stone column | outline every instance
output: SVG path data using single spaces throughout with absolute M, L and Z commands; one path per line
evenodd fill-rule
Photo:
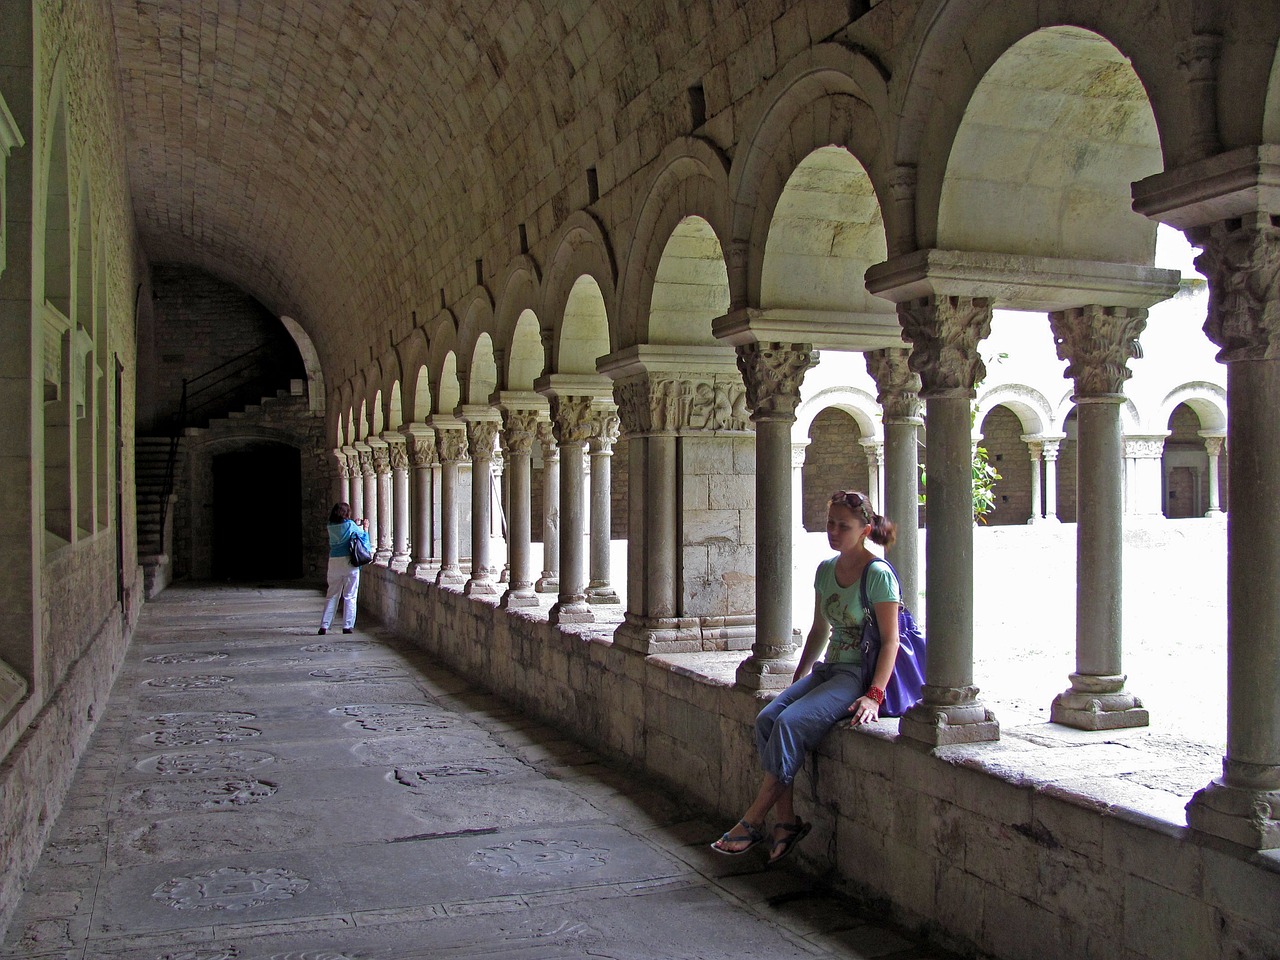
M 549 612 L 549 622 L 556 624 L 594 622 L 595 618 L 586 600 L 584 501 L 584 457 L 586 444 L 591 434 L 591 396 L 554 395 L 550 397 L 551 422 L 560 453 L 560 563 L 558 599 Z
M 408 570 L 413 576 L 423 578 L 433 570 L 433 515 L 434 489 L 432 468 L 436 461 L 435 431 L 417 425 L 407 427 L 409 451 L 412 465 L 413 482 L 412 486 L 413 500 L 412 521 L 411 525 L 412 559 Z
M 534 586 L 537 593 L 559 593 L 560 541 L 560 458 L 550 421 L 544 420 L 538 422 L 536 439 L 540 445 L 543 461 L 543 571 Z
M 351 495 L 350 481 L 351 477 L 351 470 L 349 466 L 346 453 L 340 448 L 333 451 L 337 467 L 337 479 L 335 495 L 335 503 L 342 502 L 350 503 Z
M 756 635 L 751 655 L 738 666 L 736 682 L 749 689 L 776 689 L 788 685 L 795 668 L 792 655 L 795 644 L 792 602 L 793 568 L 792 532 L 794 523 L 786 508 L 792 503 L 791 432 L 804 374 L 819 359 L 810 344 L 750 343 L 737 346 L 737 361 L 746 389 L 746 403 L 756 427 Z M 777 509 L 764 508 L 776 503 Z
M 1057 512 L 1057 471 L 1056 464 L 1059 456 L 1061 439 L 1047 439 L 1043 439 L 1043 449 L 1042 454 L 1045 467 L 1045 478 L 1044 482 L 1045 500 L 1044 521 L 1049 522 L 1060 522 Z
M 490 558 L 490 547 L 492 531 L 492 463 L 494 448 L 500 424 L 496 411 L 487 411 L 482 414 L 469 409 L 466 414 L 466 426 L 469 452 L 472 465 L 471 506 L 471 572 L 464 589 L 467 595 L 497 596 L 498 589 L 494 581 Z
M 371 520 L 371 530 L 376 529 L 376 547 L 375 562 L 388 565 L 392 556 L 393 524 L 392 483 L 389 445 L 379 438 L 369 438 L 374 472 L 377 520 L 376 527 Z
M 921 395 L 921 377 L 909 367 L 910 350 L 893 348 L 868 352 L 865 356 L 868 371 L 878 386 L 877 402 L 882 406 L 884 434 L 884 500 L 875 504 L 877 510 L 897 524 L 897 541 L 885 554 L 897 571 L 905 605 L 919 616 L 925 612 L 919 607 L 919 486 L 918 429 L 923 425 Z
M 509 547 L 509 573 L 507 587 L 498 606 L 506 609 L 538 606 L 532 574 L 531 511 L 531 453 L 539 421 L 539 410 L 523 408 L 506 408 L 503 412 L 503 428 L 502 437 L 508 468 L 508 514 L 507 535 Z
M 410 559 L 410 507 L 408 453 L 404 437 L 398 433 L 392 436 L 384 435 L 387 440 L 391 474 L 392 526 L 392 551 L 389 562 L 392 568 L 402 572 L 406 569 Z
M 1064 375 L 1074 380 L 1077 411 L 1077 542 L 1076 671 L 1070 675 L 1071 687 L 1052 701 L 1051 720 L 1081 729 L 1096 730 L 1149 725 L 1149 714 L 1140 701 L 1126 690 L 1122 666 L 1123 447 L 1120 418 L 1123 384 L 1131 375 L 1126 362 L 1142 355 L 1136 339 L 1146 325 L 1147 310 L 1140 308 L 1090 306 L 1048 314 L 1060 359 L 1070 361 Z
M 1280 229 L 1269 215 L 1257 213 L 1190 232 L 1191 242 L 1204 248 L 1195 265 L 1209 280 L 1209 310 L 1204 332 L 1221 348 L 1216 358 L 1227 365 L 1228 432 L 1226 444 L 1232 488 L 1228 519 L 1227 747 L 1222 776 L 1195 794 L 1187 808 L 1191 828 L 1258 849 L 1280 848 L 1280 646 L 1280 609 L 1275 588 L 1280 581 L 1280 514 L 1275 505 L 1275 479 L 1280 473 L 1280 336 Z
M 361 475 L 363 517 L 369 521 L 368 527 L 371 544 L 376 552 L 377 546 L 378 515 L 377 478 L 372 447 L 366 443 L 357 445 Z
M 351 507 L 351 515 L 353 519 L 358 519 L 364 516 L 363 477 L 363 468 L 361 464 L 360 452 L 354 445 L 342 448 L 346 458 L 349 480 L 347 501 Z
M 597 402 L 593 414 L 588 448 L 590 459 L 590 540 L 589 581 L 586 591 L 587 601 L 592 604 L 616 604 L 620 601 L 611 583 L 610 559 L 612 506 L 611 501 L 611 468 L 612 448 L 618 437 L 620 421 L 614 404 Z
M 507 536 L 508 520 L 510 508 L 507 467 L 500 440 L 494 450 L 491 460 L 491 472 L 492 484 L 490 541 L 492 554 L 492 544 L 499 544 L 502 552 L 501 565 L 496 557 L 492 558 L 491 569 L 499 584 L 506 584 L 509 580 L 510 551 Z M 501 421 L 499 426 L 499 439 L 501 434 Z
M 803 469 L 807 455 L 807 450 L 810 440 L 802 443 L 793 442 L 791 450 L 792 485 L 792 500 L 791 507 L 793 524 L 796 538 L 803 536 L 808 532 L 804 525 L 804 492 Z
M 1165 435 L 1123 438 L 1123 454 L 1131 469 L 1124 474 L 1127 495 L 1126 512 L 1135 516 L 1156 517 L 1163 515 L 1163 497 L 1162 459 Z
M 455 421 L 451 425 L 433 424 L 436 432 L 437 453 L 441 467 L 441 566 L 436 577 L 436 585 L 441 586 L 462 586 L 468 578 L 463 574 L 459 561 L 459 464 L 467 459 L 467 436 L 462 424 Z
M 1030 485 L 1031 510 L 1027 525 L 1034 524 L 1041 520 L 1042 500 L 1041 476 L 1042 472 L 1042 459 L 1043 441 L 1031 436 L 1021 436 L 1022 441 L 1027 443 L 1031 462 Z
M 877 512 L 883 512 L 883 493 L 881 464 L 884 450 L 884 441 L 874 438 L 860 440 L 859 444 L 863 451 L 867 464 L 867 475 L 866 492 L 873 502 Z
M 999 739 L 999 724 L 978 698 L 979 689 L 973 683 L 974 575 L 971 412 L 975 383 L 986 376 L 977 345 L 990 331 L 992 308 L 991 299 L 965 296 L 931 296 L 898 304 L 905 338 L 914 343 L 909 366 L 922 376 L 921 397 L 926 399 L 928 536 L 926 542 L 926 592 L 928 600 L 929 650 L 923 699 L 900 719 L 900 735 L 932 746 Z
M 1204 440 L 1208 461 L 1208 507 L 1205 517 L 1212 517 L 1221 516 L 1223 512 L 1221 508 L 1220 493 L 1219 462 L 1224 439 L 1222 435 L 1202 433 L 1200 434 Z

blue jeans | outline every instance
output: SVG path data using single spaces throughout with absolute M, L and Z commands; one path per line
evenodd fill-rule
M 758 714 L 755 724 L 756 746 L 763 769 L 784 784 L 791 784 L 803 765 L 805 754 L 816 746 L 838 720 L 851 718 L 847 710 L 864 691 L 861 665 L 818 663 L 808 675 L 788 687 Z

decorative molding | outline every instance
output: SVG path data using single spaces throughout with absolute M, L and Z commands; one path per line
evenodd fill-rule
M 641 374 L 615 382 L 614 391 L 623 433 L 628 436 L 717 432 L 749 432 L 753 430 L 746 398 L 748 394 L 740 376 L 710 374 L 679 373 L 675 374 Z
M 959 396 L 971 399 L 975 396 L 975 384 L 985 378 L 986 372 L 977 348 L 979 342 L 990 334 L 993 302 L 990 298 L 933 295 L 899 304 L 898 311 L 905 339 L 914 344 L 908 364 L 921 378 L 921 398 Z
M 396 471 L 407 470 L 409 463 L 408 452 L 404 443 L 391 443 L 388 448 L 391 470 Z
M 1264 213 L 1238 221 L 1223 221 L 1193 232 L 1192 240 L 1204 249 L 1194 264 L 1209 280 L 1209 303 L 1204 332 L 1220 349 L 1217 358 L 1220 362 L 1280 358 L 1280 226 Z
M 753 342 L 736 346 L 737 364 L 746 388 L 745 395 L 746 405 L 752 412 L 750 419 L 755 422 L 763 420 L 779 420 L 794 421 L 796 408 L 800 400 L 800 388 L 806 371 L 818 363 L 818 353 L 806 344 L 793 344 Z
M 460 428 L 437 428 L 436 437 L 437 453 L 441 464 L 465 462 L 468 458 L 466 431 Z
M 411 449 L 412 464 L 416 468 L 428 468 L 438 463 L 434 436 L 430 437 L 414 435 L 410 440 L 409 445 Z
M 868 372 L 875 382 L 878 392 L 876 399 L 882 408 L 885 422 L 917 422 L 922 418 L 923 410 L 920 394 L 922 384 L 921 377 L 910 368 L 911 350 L 906 348 L 869 351 L 864 355 Z
M 473 462 L 493 459 L 494 450 L 501 423 L 495 420 L 467 420 L 466 430 L 469 454 Z
M 504 448 L 508 456 L 531 456 L 533 443 L 536 439 L 540 422 L 538 410 L 514 408 L 503 410 L 503 428 L 502 437 Z
M 1139 358 L 1143 355 L 1137 339 L 1147 323 L 1147 310 L 1143 308 L 1088 306 L 1050 313 L 1049 318 L 1059 358 L 1069 362 L 1063 376 L 1074 380 L 1076 397 L 1104 397 L 1122 395 L 1124 382 L 1133 376 L 1126 363 L 1131 359 Z
M 565 396 L 555 395 L 550 398 L 550 409 L 552 428 L 557 443 L 561 446 L 586 442 L 590 439 L 592 426 L 592 406 L 593 398 L 589 396 Z

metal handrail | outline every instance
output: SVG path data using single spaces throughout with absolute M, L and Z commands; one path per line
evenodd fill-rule
M 178 411 L 172 423 L 166 464 L 165 477 L 160 497 L 159 547 L 163 548 L 169 501 L 173 491 L 177 454 L 181 438 L 192 412 L 205 409 L 248 385 L 252 379 L 242 379 L 220 392 L 204 398 L 192 406 L 190 402 L 193 397 L 206 392 L 249 369 L 250 365 L 243 363 L 273 346 L 268 340 L 211 368 L 192 378 L 184 378 Z M 232 366 L 239 365 L 193 391 L 190 386 Z

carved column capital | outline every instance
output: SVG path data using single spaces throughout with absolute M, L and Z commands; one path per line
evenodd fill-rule
M 589 451 L 593 454 L 611 454 L 613 445 L 619 437 L 620 419 L 615 409 L 595 409 L 592 415 L 591 434 L 589 440 Z
M 414 435 L 409 440 L 412 463 L 415 468 L 430 467 L 437 463 L 435 437 L 430 437 Z
M 1204 248 L 1194 264 L 1209 280 L 1209 306 L 1204 332 L 1220 349 L 1216 359 L 1225 363 L 1243 360 L 1280 359 L 1280 226 L 1262 213 L 1251 218 L 1221 222 L 1190 232 L 1192 241 Z
M 985 378 L 985 368 L 978 351 L 978 343 L 990 334 L 993 302 L 988 298 L 957 296 L 930 296 L 898 304 L 898 313 L 904 337 L 914 344 L 908 364 L 921 378 L 920 396 L 925 398 L 948 397 L 974 397 L 974 385 Z
M 1146 325 L 1147 312 L 1145 308 L 1090 306 L 1049 313 L 1049 319 L 1059 359 L 1069 361 L 1064 376 L 1074 380 L 1076 397 L 1113 397 L 1122 394 L 1124 382 L 1133 375 L 1127 365 L 1129 360 L 1143 356 L 1138 337 Z
M 1215 457 L 1220 456 L 1223 446 L 1225 438 L 1222 436 L 1211 436 L 1203 436 L 1204 443 L 1207 455 L 1211 457 Z
M 869 439 L 862 439 L 858 441 L 870 466 L 879 466 L 883 459 L 884 441 L 874 438 Z
M 380 476 L 389 474 L 391 468 L 389 446 L 385 443 L 372 447 L 371 454 L 373 472 Z
M 753 342 L 736 346 L 737 365 L 744 381 L 746 406 L 752 411 L 750 419 L 754 422 L 765 420 L 794 421 L 796 408 L 800 399 L 800 388 L 806 371 L 818 363 L 818 353 L 809 344 L 793 344 Z
M 533 444 L 536 438 L 539 424 L 539 412 L 534 409 L 515 408 L 503 410 L 503 426 L 502 439 L 507 455 L 526 456 L 531 454 Z
M 867 370 L 876 383 L 878 391 L 877 402 L 882 406 L 885 422 L 919 422 L 922 418 L 922 404 L 920 394 L 922 384 L 920 375 L 910 368 L 911 350 L 905 347 L 870 351 L 865 354 Z
M 560 445 L 584 443 L 590 439 L 592 427 L 591 410 L 593 399 L 588 396 L 557 396 L 550 397 L 550 412 L 553 434 Z
M 335 450 L 334 455 L 337 466 L 339 477 L 345 480 L 350 480 L 353 472 L 347 456 L 342 450 Z
M 629 437 L 659 434 L 732 431 L 741 432 L 753 430 L 746 390 L 741 378 L 722 374 L 689 372 L 664 374 L 644 373 L 615 382 L 614 391 L 623 434 Z
M 437 453 L 441 464 L 465 462 L 468 458 L 467 451 L 467 439 L 465 430 L 458 428 L 437 428 L 436 435 Z
M 1128 459 L 1145 459 L 1160 460 L 1163 454 L 1165 438 L 1161 436 L 1148 436 L 1144 437 L 1124 437 L 1124 456 Z
M 495 444 L 501 424 L 499 420 L 467 420 L 466 431 L 468 446 L 468 453 L 473 461 L 492 460 Z
M 401 442 L 391 442 L 388 447 L 390 466 L 393 471 L 402 470 L 407 470 L 409 463 L 408 453 L 406 444 Z
M 1056 461 L 1059 456 L 1061 439 L 1046 439 L 1041 441 L 1043 449 L 1042 453 L 1043 459 L 1047 462 Z
M 558 456 L 558 448 L 552 424 L 549 420 L 540 419 L 537 423 L 536 432 L 536 440 L 541 445 L 543 460 L 555 460 Z
M 1038 438 L 1027 436 L 1023 436 L 1019 438 L 1027 444 L 1031 462 L 1038 463 L 1041 459 L 1044 446 L 1044 441 Z
M 372 454 L 372 449 L 366 448 L 357 451 L 357 458 L 359 469 L 359 474 L 362 476 L 373 474 L 375 470 L 374 460 Z

